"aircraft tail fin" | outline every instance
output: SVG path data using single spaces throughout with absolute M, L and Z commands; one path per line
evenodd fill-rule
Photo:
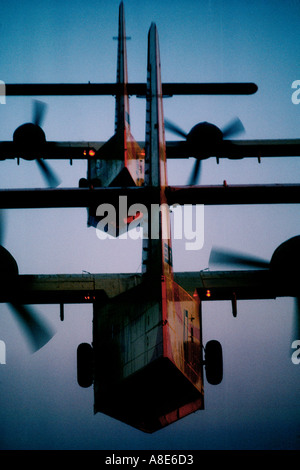
M 173 276 L 171 239 L 170 226 L 170 218 L 169 209 L 165 195 L 165 188 L 167 184 L 166 152 L 163 109 L 160 58 L 158 35 L 156 25 L 152 23 L 148 36 L 148 57 L 146 111 L 146 137 L 145 160 L 145 185 L 149 185 L 157 189 L 157 204 L 151 206 L 148 210 L 149 225 L 148 226 L 148 238 L 144 238 L 143 255 L 143 272 L 155 272 L 160 271 L 161 275 Z
M 117 90 L 115 100 L 115 134 L 103 145 L 97 151 L 95 159 L 88 160 L 88 166 L 87 179 L 95 186 L 100 186 L 104 187 L 118 184 L 122 186 L 142 186 L 144 173 L 143 171 L 144 153 L 133 137 L 130 130 L 129 97 L 127 90 L 128 80 L 126 43 L 125 16 L 124 5 L 121 1 L 119 8 L 118 37 L 117 70 L 116 82 Z M 94 217 L 89 217 L 88 225 L 95 226 L 97 219 Z
M 120 86 L 120 91 L 116 96 L 115 119 L 115 132 L 122 130 L 122 131 L 127 127 L 129 131 L 130 124 L 129 107 L 129 97 L 127 91 L 128 78 L 127 63 L 126 37 L 124 5 L 121 1 L 119 8 L 119 16 L 118 39 L 117 73 L 117 77 L 116 81 Z

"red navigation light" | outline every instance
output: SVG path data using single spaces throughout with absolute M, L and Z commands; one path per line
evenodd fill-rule
M 206 296 L 207 298 L 211 297 L 211 291 L 209 290 L 206 291 Z
M 95 150 L 91 149 L 89 151 L 89 155 L 90 157 L 94 157 L 95 155 Z

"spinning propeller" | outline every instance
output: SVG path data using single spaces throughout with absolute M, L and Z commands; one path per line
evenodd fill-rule
M 228 250 L 224 251 L 225 250 L 215 248 L 211 252 L 209 262 L 209 264 L 228 264 L 238 266 L 242 266 L 246 268 L 252 267 L 256 268 L 265 269 L 270 269 L 270 262 L 263 259 L 237 252 Z
M 53 334 L 45 323 L 38 319 L 34 311 L 27 306 L 22 305 L 16 300 L 12 300 L 10 304 L 20 325 L 24 330 L 34 352 L 41 348 L 52 338 Z M 17 288 L 18 274 L 19 276 L 18 266 L 13 256 L 0 244 L 0 280 L 9 281 L 10 285 Z M 1 232 L 3 227 L 2 219 L 1 221 Z M 15 292 L 15 289 L 11 289 Z M 1 237 L 2 239 L 2 232 Z
M 286 287 L 287 294 L 296 298 L 296 311 L 294 317 L 293 335 L 296 339 L 300 339 L 300 281 L 299 277 L 300 257 L 300 236 L 295 236 L 281 244 L 274 252 L 269 262 L 265 260 L 233 251 L 218 249 L 212 249 L 210 257 L 209 264 L 230 264 L 230 265 L 248 268 L 269 269 L 272 276 L 272 281 L 275 287 Z
M 13 140 L 16 145 L 18 150 L 24 158 L 29 160 L 36 159 L 39 168 L 47 184 L 51 187 L 55 187 L 59 185 L 60 181 L 52 170 L 41 157 L 42 154 L 46 144 L 46 136 L 41 126 L 44 120 L 47 106 L 45 103 L 35 100 L 33 103 L 33 116 L 32 123 L 26 123 L 18 127 L 13 134 Z
M 232 121 L 222 130 L 210 123 L 206 122 L 202 122 L 196 125 L 187 133 L 180 128 L 175 124 L 165 119 L 165 128 L 171 132 L 181 137 L 185 138 L 188 151 L 192 157 L 196 158 L 196 161 L 189 180 L 189 185 L 195 185 L 197 182 L 200 174 L 201 164 L 201 160 L 208 158 L 211 156 L 216 156 L 218 150 L 222 144 L 223 139 L 229 138 L 239 133 L 244 132 L 244 127 L 240 120 L 237 118 Z

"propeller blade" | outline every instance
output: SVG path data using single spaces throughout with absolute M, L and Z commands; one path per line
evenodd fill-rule
M 37 158 L 37 163 L 44 177 L 47 184 L 51 187 L 56 187 L 60 184 L 60 180 L 56 176 L 51 168 L 41 158 Z M 33 100 L 33 124 L 38 125 L 36 126 L 42 127 L 46 112 L 47 108 L 47 104 L 43 102 L 38 100 Z
M 164 123 L 165 125 L 165 129 L 166 129 L 173 133 L 177 135 L 185 138 L 187 137 L 187 133 L 183 131 L 183 130 L 173 123 L 168 120 L 165 119 Z
M 223 136 L 223 138 L 228 138 L 245 131 L 245 129 L 242 123 L 239 118 L 237 118 L 232 121 L 222 130 Z
M 265 260 L 236 252 L 230 251 L 229 250 L 213 249 L 210 255 L 209 264 L 228 264 L 249 267 L 262 268 L 266 269 L 270 267 L 270 263 Z
M 35 352 L 41 348 L 52 338 L 54 333 L 50 331 L 50 329 L 45 323 L 38 319 L 32 310 L 27 307 L 19 304 L 11 303 L 11 307 L 12 306 L 18 320 L 24 330 L 29 341 L 30 341 L 33 352 Z
M 34 100 L 33 103 L 33 121 L 32 119 L 33 124 L 37 125 L 41 127 L 43 127 L 42 126 L 45 116 L 47 108 L 47 107 L 46 103 L 43 102 L 38 100 Z
M 57 187 L 60 183 L 60 181 L 55 174 L 51 168 L 47 165 L 45 161 L 39 158 L 36 160 L 39 167 L 43 176 L 44 176 L 46 183 L 51 187 Z
M 188 185 L 193 186 L 197 184 L 200 175 L 201 167 L 201 161 L 200 159 L 196 159 L 193 170 L 192 171 L 188 184 Z

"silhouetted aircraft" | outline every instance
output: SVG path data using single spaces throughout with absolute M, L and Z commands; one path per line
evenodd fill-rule
M 188 134 L 163 118 L 163 96 L 180 93 L 251 94 L 258 88 L 253 84 L 162 84 L 161 79 L 158 35 L 156 25 L 152 22 L 148 35 L 147 84 L 129 84 L 127 78 L 126 38 L 123 2 L 120 3 L 119 17 L 117 84 L 113 85 L 7 85 L 7 94 L 114 94 L 116 98 L 115 133 L 107 143 L 77 143 L 47 142 L 41 124 L 44 107 L 37 103 L 32 123 L 22 125 L 15 131 L 13 141 L 0 143 L 0 158 L 17 158 L 36 159 L 50 185 L 56 186 L 56 178 L 43 160 L 50 158 L 85 158 L 88 162 L 87 178 L 80 180 L 80 188 L 66 189 L 0 190 L 0 207 L 61 207 L 84 206 L 88 208 L 88 224 L 102 230 L 115 231 L 115 235 L 144 223 L 148 214 L 148 237 L 143 236 L 142 269 L 141 274 L 21 275 L 14 257 L 1 245 L 1 286 L 0 301 L 11 303 L 34 341 L 35 350 L 44 345 L 52 336 L 27 307 L 32 304 L 59 304 L 62 321 L 64 316 L 63 307 L 65 303 L 93 303 L 93 343 L 78 346 L 78 382 L 82 387 L 94 387 L 94 411 L 106 414 L 146 432 L 153 432 L 193 412 L 204 408 L 204 369 L 208 383 L 218 385 L 223 379 L 222 346 L 213 339 L 203 346 L 201 306 L 203 301 L 228 300 L 232 302 L 233 316 L 237 315 L 237 300 L 242 299 L 267 299 L 282 296 L 299 297 L 299 258 L 300 236 L 295 237 L 280 245 L 269 262 L 234 253 L 213 253 L 212 262 L 233 263 L 257 269 L 177 273 L 173 271 L 169 207 L 173 204 L 234 204 L 272 202 L 299 202 L 299 185 L 195 187 L 201 160 L 213 156 L 220 158 L 260 157 L 275 155 L 299 155 L 299 140 L 249 142 L 225 140 L 243 128 L 237 119 L 222 131 L 212 124 L 200 122 Z M 135 141 L 130 131 L 129 94 L 145 95 L 146 101 L 146 137 L 144 146 Z M 189 187 L 169 187 L 167 181 L 167 158 L 183 158 L 193 156 L 196 160 Z M 97 211 L 100 204 L 107 203 L 118 206 L 120 196 L 126 196 L 129 204 L 141 204 L 142 208 L 113 224 Z M 184 141 L 165 143 L 165 126 L 184 137 Z M 154 204 L 157 210 L 152 218 L 151 208 Z

